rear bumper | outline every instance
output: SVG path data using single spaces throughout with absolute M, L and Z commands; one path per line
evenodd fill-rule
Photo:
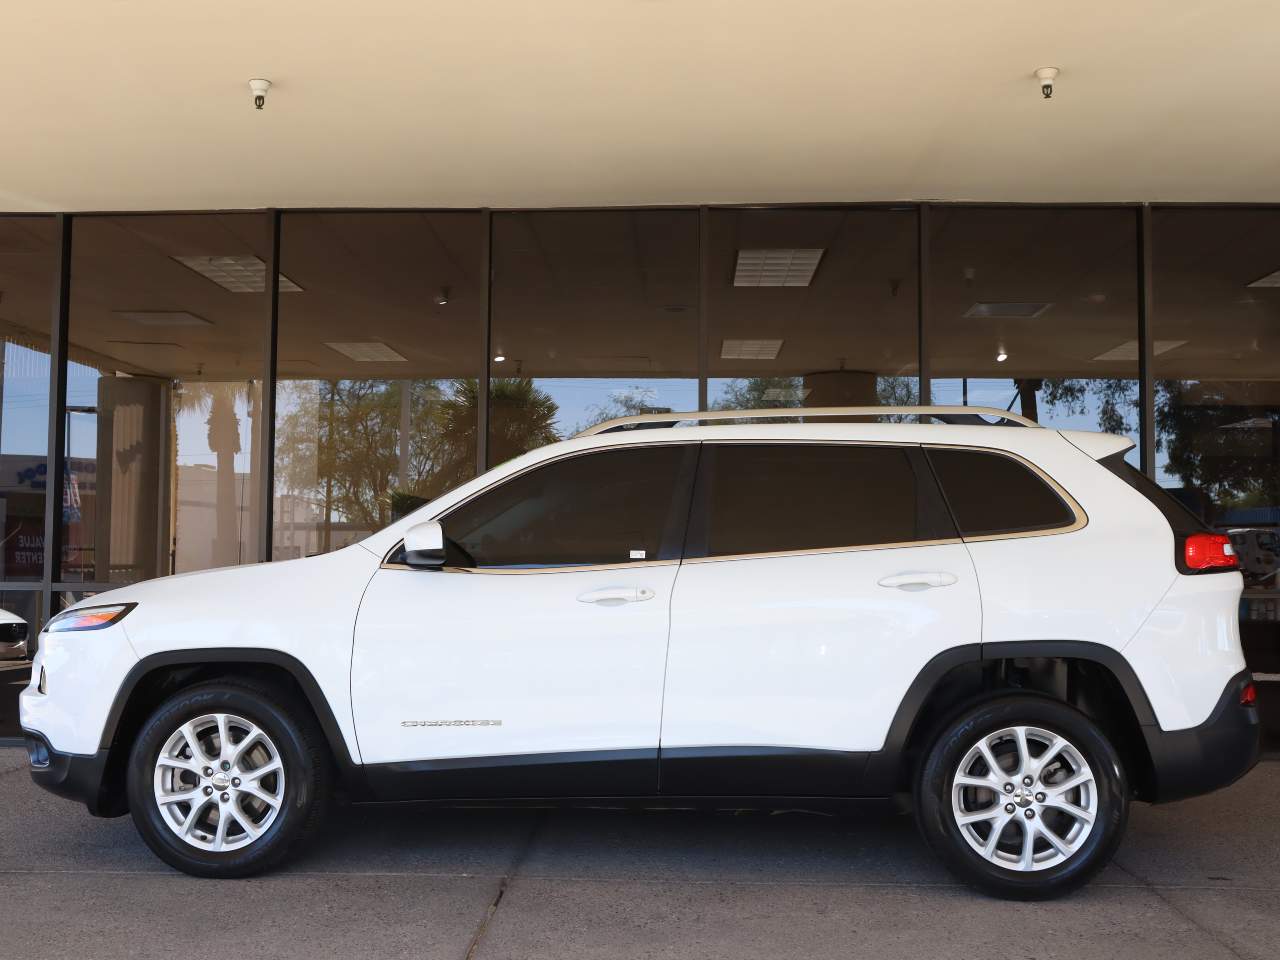
M 91 815 L 103 817 L 117 816 L 125 811 L 118 809 L 119 797 L 110 802 L 103 791 L 107 768 L 108 750 L 101 750 L 91 756 L 56 752 L 51 748 L 44 736 L 34 731 L 23 730 L 32 779 L 35 783 L 58 796 L 83 802 Z
M 1251 671 L 1245 670 L 1233 677 L 1227 684 L 1208 719 L 1198 726 L 1176 731 L 1164 731 L 1156 727 L 1145 727 L 1144 731 L 1153 766 L 1154 780 L 1153 802 L 1166 802 L 1208 793 L 1231 784 L 1248 772 L 1257 763 L 1260 753 L 1261 729 L 1257 706 L 1241 706 L 1240 699 L 1242 690 L 1252 679 Z

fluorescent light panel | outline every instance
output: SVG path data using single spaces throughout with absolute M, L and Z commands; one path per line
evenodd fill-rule
M 738 252 L 733 284 L 736 287 L 809 287 L 825 248 L 773 248 L 768 249 L 743 249 Z
M 377 341 L 368 341 L 364 342 L 325 342 L 326 346 L 357 362 L 408 362 L 406 358 L 384 343 Z
M 1138 359 L 1139 344 L 1137 340 L 1128 340 L 1109 350 L 1092 358 L 1096 361 L 1115 361 L 1134 360 Z M 1187 340 L 1156 340 L 1153 345 L 1154 355 L 1159 356 L 1185 344 Z
M 173 259 L 229 291 L 236 293 L 262 293 L 266 291 L 266 265 L 262 259 L 254 255 L 237 254 L 218 256 L 175 256 Z M 302 288 L 281 273 L 279 277 L 279 292 L 301 292 Z
M 720 359 L 753 360 L 776 360 L 784 341 L 780 339 L 723 339 Z
M 978 319 L 1037 319 L 1053 306 L 1052 302 L 981 302 L 976 302 L 963 314 L 963 318 Z

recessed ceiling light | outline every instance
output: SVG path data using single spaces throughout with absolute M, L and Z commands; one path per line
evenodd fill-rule
M 1280 270 L 1277 270 L 1246 285 L 1252 288 L 1280 288 Z
M 975 302 L 962 316 L 966 318 L 979 319 L 1035 319 L 1044 314 L 1054 304 L 1050 302 L 981 302 Z
M 368 341 L 364 342 L 325 342 L 326 346 L 357 362 L 408 362 L 406 358 L 384 343 L 377 341 Z
M 254 255 L 237 254 L 221 256 L 175 256 L 173 259 L 233 293 L 262 293 L 266 291 L 266 265 L 262 259 Z M 301 292 L 302 288 L 281 273 L 279 279 L 279 292 Z
M 212 325 L 211 321 L 187 311 L 114 311 L 115 316 L 146 326 L 199 326 Z
M 783 339 L 724 339 L 722 342 L 721 359 L 758 360 L 772 360 L 776 359 L 783 345 Z
M 825 248 L 776 248 L 771 249 L 741 249 L 738 253 L 733 283 L 734 287 L 809 287 Z
M 499 354 L 493 357 L 493 362 L 498 363 L 503 363 L 506 359 L 505 355 Z
M 1092 358 L 1095 361 L 1112 361 L 1137 360 L 1139 355 L 1139 344 L 1137 339 L 1126 341 L 1107 351 Z M 1154 355 L 1159 356 L 1185 344 L 1187 340 L 1156 340 L 1153 345 Z
M 1002 351 L 997 353 L 995 358 L 996 362 L 1005 362 L 1008 358 L 1008 354 Z

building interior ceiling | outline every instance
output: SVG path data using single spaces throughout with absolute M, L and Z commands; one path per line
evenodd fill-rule
M 893 376 L 916 375 L 917 227 L 913 209 L 810 208 L 710 211 L 705 302 L 700 293 L 698 214 L 691 210 L 505 213 L 495 214 L 492 293 L 494 376 L 648 378 L 697 376 L 699 309 L 706 309 L 710 377 L 792 376 L 843 369 Z M 929 351 L 936 377 L 1137 377 L 1137 217 L 1132 209 L 935 207 L 930 210 Z M 483 221 L 476 213 L 295 213 L 283 217 L 278 357 L 282 378 L 433 378 L 477 375 L 483 344 Z M 264 292 L 231 292 L 176 258 L 213 256 L 265 260 L 269 254 L 268 219 L 260 214 L 80 217 L 73 224 L 71 359 L 107 371 L 196 380 L 256 379 L 262 376 L 268 300 Z M 1280 210 L 1174 209 L 1153 212 L 1157 376 L 1274 380 L 1280 347 L 1280 286 L 1249 286 L 1280 269 Z M 49 218 L 0 218 L 0 318 L 12 339 L 47 348 L 56 236 Z M 734 286 L 739 250 L 822 249 L 811 283 L 796 287 Z M 781 341 L 773 357 L 728 360 L 728 340 Z M 357 362 L 343 352 L 349 344 L 378 344 L 395 352 L 390 360 Z M 1030 303 L 1044 309 L 1019 319 L 999 314 Z
M 10 4 L 5 16 L 6 55 L 0 63 L 0 109 L 8 145 L 0 185 L 0 211 L 226 210 L 274 207 L 532 207 L 925 200 L 1053 202 L 1161 201 L 1280 202 L 1280 126 L 1272 122 L 1280 6 L 1265 0 L 1079 0 L 1069 3 L 812 0 L 792 9 L 767 0 L 501 0 L 474 4 L 368 0 L 358 5 L 317 5 L 307 0 L 178 5 L 168 0 Z M 1053 99 L 1043 100 L 1034 72 L 1045 65 L 1061 70 Z M 273 81 L 263 110 L 254 110 L 247 81 L 258 76 Z

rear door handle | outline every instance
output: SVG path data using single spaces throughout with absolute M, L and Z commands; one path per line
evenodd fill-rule
M 645 587 L 610 587 L 587 592 L 579 595 L 577 599 L 581 602 L 595 604 L 599 606 L 615 606 L 652 599 L 655 595 L 655 591 Z
M 955 575 L 947 572 L 936 571 L 934 572 L 906 572 L 886 577 L 877 582 L 880 586 L 911 591 L 918 591 L 938 587 L 948 586 L 956 583 L 958 579 Z

